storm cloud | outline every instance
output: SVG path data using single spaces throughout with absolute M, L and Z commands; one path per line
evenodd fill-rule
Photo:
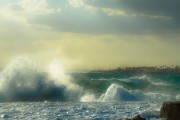
M 74 8 L 67 3 L 63 3 L 68 6 L 63 8 L 62 7 L 62 12 L 56 13 L 46 16 L 39 16 L 29 21 L 35 24 L 43 24 L 51 27 L 55 30 L 62 32 L 74 32 L 78 33 L 99 34 L 153 34 L 166 33 L 164 34 L 171 33 L 179 33 L 180 24 L 179 23 L 179 16 L 178 11 L 180 11 L 180 2 L 176 0 L 153 0 L 149 1 L 145 0 L 105 0 L 107 1 L 101 0 L 84 0 L 82 5 Z M 113 14 L 114 10 L 116 12 L 124 12 L 124 15 Z M 111 11 L 111 14 L 107 13 Z
M 6 13 L 5 15 L 12 19 L 20 20 L 29 24 L 41 26 L 45 26 L 55 31 L 62 32 L 84 33 L 89 34 L 156 34 L 179 33 L 180 26 L 179 22 L 180 16 L 178 13 L 180 10 L 180 2 L 177 0 L 115 0 L 60 0 L 62 1 L 54 0 L 49 0 L 31 1 L 27 0 L 25 1 L 10 2 L 7 4 L 1 5 L 1 14 Z
M 125 11 L 137 14 L 144 14 L 158 16 L 156 15 L 163 16 L 168 16 L 174 18 L 179 18 L 179 13 L 180 9 L 179 4 L 180 6 L 180 1 L 176 0 L 105 0 L 107 1 L 101 0 L 95 0 L 89 1 L 91 0 L 85 0 L 85 3 L 90 5 L 102 8 L 106 8 L 119 9 L 125 10 Z
M 180 27 L 179 20 L 180 2 L 176 0 L 8 0 L 4 1 L 0 1 L 0 57 L 2 58 L 0 61 L 0 66 L 4 66 L 12 57 L 21 56 L 30 56 L 45 65 L 54 59 L 60 59 L 67 69 L 76 69 L 80 70 L 93 69 L 100 67 L 111 68 L 126 64 L 129 65 L 147 66 L 180 64 L 179 46 L 180 42 Z

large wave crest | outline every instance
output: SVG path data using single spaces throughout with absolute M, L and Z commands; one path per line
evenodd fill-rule
M 80 98 L 82 91 L 82 89 L 78 86 L 71 83 L 69 78 L 64 73 L 56 74 L 56 76 L 52 75 L 48 70 L 43 70 L 36 64 L 32 61 L 26 58 L 17 58 L 10 63 L 0 74 L 0 101 L 43 101 L 47 100 L 60 101 L 78 101 Z M 58 68 L 59 66 L 53 65 Z M 52 67 L 52 65 L 49 66 Z

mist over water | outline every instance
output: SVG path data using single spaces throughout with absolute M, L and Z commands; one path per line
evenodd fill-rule
M 70 82 L 70 78 L 63 73 L 62 68 L 59 68 L 58 64 L 52 63 L 47 67 L 47 71 L 42 69 L 36 64 L 32 61 L 28 59 L 24 58 L 18 58 L 14 60 L 7 66 L 4 69 L 0 74 L 0 101 L 43 101 L 47 100 L 54 101 L 78 101 L 81 94 L 81 88 L 76 85 L 71 84 Z
M 27 119 L 25 118 L 34 119 L 76 119 L 80 120 L 89 119 L 105 119 L 109 120 L 120 119 L 124 120 L 126 118 L 132 117 L 139 114 L 149 120 L 159 120 L 159 109 L 162 103 L 166 101 L 175 101 L 180 100 L 180 74 L 139 74 L 101 73 L 67 73 L 63 68 L 59 60 L 54 60 L 46 66 L 41 67 L 33 61 L 26 58 L 21 57 L 11 61 L 0 73 L 0 108 L 1 106 L 0 113 L 2 119 Z
M 36 63 L 29 59 L 20 57 L 14 60 L 1 71 L 0 76 L 0 102 L 13 101 L 54 101 L 87 102 L 109 102 L 132 101 L 160 101 L 179 100 L 180 82 L 180 75 L 168 74 L 164 75 L 160 74 L 148 75 L 143 74 L 139 75 L 135 75 L 114 73 L 71 73 L 67 74 L 63 69 L 63 68 L 58 60 L 52 61 L 47 67 L 43 68 L 39 67 Z
M 180 75 L 176 74 L 129 74 L 109 73 L 81 73 L 77 74 L 74 74 L 73 76 L 75 80 L 72 82 L 74 82 L 85 89 L 86 90 L 91 92 L 95 96 L 95 100 L 103 102 L 115 102 L 130 101 L 137 102 L 135 101 L 160 102 L 171 101 L 171 100 L 175 101 L 179 100 L 180 84 Z

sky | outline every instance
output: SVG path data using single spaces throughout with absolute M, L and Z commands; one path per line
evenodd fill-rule
M 0 66 L 4 66 L 11 60 L 19 56 L 25 56 L 34 60 L 43 65 L 47 64 L 51 61 L 56 60 L 60 61 L 68 70 L 81 70 L 104 69 L 119 67 L 123 65 L 134 66 L 149 66 L 174 65 L 180 65 L 180 53 L 179 55 L 180 47 L 180 13 L 179 15 L 180 7 L 180 0 L 0 0 Z

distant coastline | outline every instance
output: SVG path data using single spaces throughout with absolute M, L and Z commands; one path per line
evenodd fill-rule
M 147 66 L 141 67 L 130 67 L 128 66 L 124 67 L 120 67 L 113 69 L 104 70 L 98 69 L 100 70 L 93 70 L 89 72 L 95 73 L 99 72 L 97 73 L 127 73 L 131 74 L 150 73 L 156 73 L 160 74 L 158 73 L 166 74 L 170 73 L 175 74 L 180 74 L 180 66 L 176 65 L 177 66 L 170 66 L 172 67 L 167 66 L 151 67 L 145 67 Z

